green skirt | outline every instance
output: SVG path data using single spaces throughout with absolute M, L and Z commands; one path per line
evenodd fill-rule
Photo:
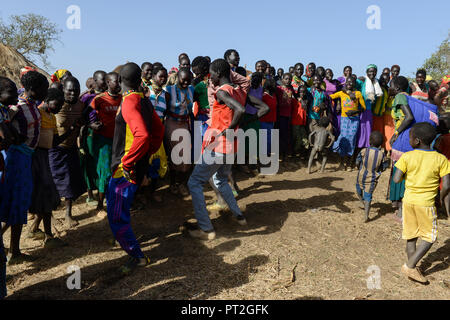
M 94 145 L 94 136 L 93 129 L 89 128 L 88 127 L 86 136 L 81 143 L 80 161 L 83 174 L 88 190 L 97 190 L 98 180 L 97 169 L 96 171 L 97 163 L 97 158 L 95 154 Z
M 99 193 L 105 193 L 107 187 L 110 179 L 112 175 L 111 168 L 112 144 L 113 140 L 98 134 L 94 134 L 93 141 L 93 145 L 94 153 L 96 157 L 96 173 L 98 178 L 97 182 L 98 182 L 97 186 Z
M 257 120 L 250 123 L 249 123 L 244 127 L 243 128 L 244 132 L 246 132 L 251 129 L 255 130 L 256 135 L 257 139 L 257 146 L 256 150 L 257 154 L 255 155 L 257 159 L 258 158 L 259 152 L 259 136 L 260 124 L 259 120 Z M 250 141 L 247 137 L 245 143 L 245 153 L 248 158 L 250 151 Z M 254 116 L 249 114 L 248 114 L 244 114 L 244 120 L 245 122 L 250 118 Z
M 389 200 L 392 201 L 401 201 L 404 196 L 405 188 L 405 180 L 403 179 L 401 183 L 396 183 L 393 181 L 393 177 L 397 169 L 395 166 L 393 166 L 390 183 L 389 194 Z

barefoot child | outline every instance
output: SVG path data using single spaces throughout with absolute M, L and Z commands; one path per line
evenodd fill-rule
M 98 176 L 96 172 L 96 161 L 93 148 L 94 140 L 93 131 L 99 128 L 94 125 L 99 120 L 95 118 L 96 113 L 92 111 L 90 105 L 94 98 L 107 90 L 106 77 L 106 71 L 98 70 L 93 73 L 94 87 L 94 91 L 92 94 L 90 91 L 80 96 L 80 101 L 85 104 L 84 114 L 87 125 L 81 129 L 80 138 L 81 150 L 80 154 L 81 162 L 81 166 L 86 184 L 88 193 L 88 197 L 86 201 L 90 206 L 94 206 L 98 205 L 98 201 L 94 199 L 93 190 L 97 189 L 98 180 Z M 92 119 L 88 119 L 90 115 Z
M 60 89 L 48 89 L 48 95 L 44 102 L 39 108 L 41 119 L 40 135 L 38 145 L 33 154 L 32 166 L 33 182 L 33 187 L 32 200 L 29 212 L 38 216 L 30 227 L 29 237 L 38 240 L 44 240 L 44 247 L 59 247 L 64 245 L 64 241 L 54 237 L 51 229 L 52 215 L 52 211 L 55 210 L 60 203 L 60 196 L 53 180 L 49 162 L 49 149 L 57 145 L 68 137 L 75 129 L 67 131 L 64 135 L 58 136 L 57 131 L 55 114 L 60 111 L 64 103 L 64 94 Z M 44 233 L 38 229 L 41 221 L 43 221 L 44 229 Z
M 368 222 L 370 209 L 373 193 L 377 185 L 377 183 L 381 174 L 388 166 L 389 162 L 385 160 L 384 154 L 380 149 L 383 142 L 383 135 L 377 131 L 373 131 L 370 136 L 370 148 L 363 148 L 356 159 L 356 164 L 359 169 L 356 184 L 356 192 L 359 199 L 363 202 L 365 211 L 364 222 Z
M 0 205 L 0 221 L 11 227 L 10 255 L 9 264 L 21 263 L 25 261 L 31 261 L 30 257 L 21 253 L 20 248 L 20 238 L 23 225 L 27 223 L 27 214 L 31 201 L 31 197 L 33 189 L 32 174 L 32 155 L 38 143 L 39 138 L 41 117 L 37 105 L 37 101 L 43 101 L 47 95 L 49 84 L 47 78 L 43 75 L 35 71 L 30 71 L 22 76 L 21 81 L 25 89 L 24 93 L 19 99 L 19 104 L 10 107 L 9 114 L 13 126 L 25 139 L 24 143 L 17 145 L 12 145 L 8 148 L 5 166 L 5 172 L 2 183 L 2 197 Z
M 406 188 L 403 200 L 403 239 L 407 240 L 406 249 L 408 260 L 401 268 L 401 272 L 409 278 L 426 284 L 428 281 L 417 267 L 418 262 L 423 258 L 437 238 L 437 217 L 435 203 L 440 177 L 443 181 L 443 187 L 440 196 L 441 204 L 450 191 L 450 167 L 449 162 L 445 156 L 429 148 L 436 135 L 436 128 L 429 123 L 421 122 L 413 125 L 409 134 L 411 146 L 414 150 L 403 154 L 395 165 L 397 169 L 394 175 L 394 182 L 398 183 L 404 179 Z M 416 245 L 418 238 L 422 240 L 418 247 Z
M 189 195 L 186 185 L 187 180 L 189 176 L 189 171 L 191 167 L 190 161 L 187 163 L 175 164 L 170 155 L 171 155 L 172 150 L 180 141 L 172 141 L 171 137 L 173 132 L 178 129 L 183 129 L 190 132 L 190 116 L 192 112 L 193 106 L 194 93 L 195 89 L 191 84 L 192 82 L 192 74 L 189 68 L 183 67 L 178 71 L 176 84 L 167 86 L 166 91 L 170 94 L 170 99 L 167 104 L 167 115 L 165 125 L 165 144 L 168 150 L 170 173 L 170 192 L 173 194 L 181 194 L 183 197 Z M 181 151 L 179 155 L 183 158 L 183 151 Z M 189 160 L 191 160 L 191 155 L 188 156 Z
M 4 166 L 2 150 L 6 150 L 13 141 L 15 139 L 11 133 L 9 111 L 8 106 L 17 104 L 18 98 L 17 88 L 13 81 L 4 77 L 0 77 L 0 174 L 0 181 L 4 173 Z M 7 263 L 3 242 L 2 232 L 0 232 L 0 300 L 6 297 L 7 292 L 6 289 L 6 261 Z M 2 196 L 3 192 L 2 188 L 3 186 L 0 182 L 0 204 L 2 201 Z
M 322 157 L 322 163 L 320 172 L 324 173 L 324 171 L 328 156 L 328 149 L 334 144 L 335 138 L 333 134 L 329 131 L 327 129 L 330 123 L 330 119 L 326 117 L 322 117 L 319 121 L 319 127 L 309 134 L 308 141 L 312 148 L 310 156 L 308 163 L 308 173 L 311 174 L 311 170 L 312 162 L 319 153 Z M 313 139 L 314 137 L 314 143 Z
M 297 100 L 293 105 L 291 122 L 292 128 L 292 137 L 293 157 L 300 153 L 300 157 L 306 159 L 307 151 L 310 145 L 308 138 L 308 135 L 306 127 L 307 121 L 307 111 L 312 101 L 311 95 L 309 95 L 306 85 L 301 85 L 298 87 Z
M 269 113 L 263 117 L 260 118 L 260 128 L 267 131 L 267 153 L 271 155 L 271 147 L 272 131 L 274 128 L 274 124 L 276 120 L 277 110 L 277 106 L 276 89 L 277 87 L 275 79 L 267 79 L 264 84 L 264 93 L 262 99 L 262 101 L 268 105 L 270 109 Z
M 278 86 L 276 91 L 277 99 L 277 117 L 278 127 L 280 131 L 280 155 L 283 162 L 285 161 L 289 152 L 289 145 L 290 137 L 292 109 L 295 102 L 294 90 L 293 90 L 291 85 L 292 81 L 292 75 L 289 73 L 285 73 L 282 78 L 282 86 Z
M 66 212 L 66 224 L 71 228 L 79 224 L 72 217 L 72 203 L 86 191 L 86 187 L 81 168 L 77 141 L 80 131 L 80 127 L 84 122 L 84 118 L 83 113 L 85 109 L 85 104 L 79 100 L 80 88 L 79 81 L 73 77 L 67 77 L 63 84 L 63 88 L 65 102 L 60 111 L 55 115 L 58 134 L 63 135 L 69 131 L 72 131 L 63 142 L 49 150 L 49 160 L 53 178 L 60 196 L 65 198 Z
M 119 270 L 122 275 L 127 275 L 138 266 L 146 266 L 149 262 L 149 258 L 144 255 L 131 228 L 130 219 L 130 208 L 137 190 L 148 170 L 150 155 L 157 151 L 161 144 L 163 137 L 163 125 L 148 99 L 144 97 L 143 92 L 138 92 L 141 82 L 141 69 L 136 63 L 126 63 L 121 70 L 120 79 L 123 95 L 122 102 L 115 120 L 115 128 L 112 149 L 112 174 L 107 191 L 107 211 L 110 227 L 115 238 L 130 257 L 129 261 Z
M 360 113 L 365 110 L 365 103 L 360 91 L 355 91 L 355 81 L 350 75 L 346 81 L 344 89 L 334 94 L 330 95 L 330 99 L 340 99 L 340 103 L 341 107 L 340 110 L 341 119 L 340 134 L 333 146 L 333 151 L 339 153 L 341 160 L 341 165 L 346 170 L 349 165 L 350 167 L 350 160 L 355 151 L 357 140 L 357 135 L 360 119 Z
M 165 123 L 167 108 L 167 104 L 170 100 L 170 95 L 162 88 L 167 81 L 168 74 L 166 69 L 162 66 L 154 65 L 151 83 L 148 87 L 149 93 L 149 98 L 158 116 L 163 124 Z M 147 177 L 151 179 L 150 186 L 151 199 L 154 201 L 159 203 L 163 201 L 162 197 L 156 193 L 158 185 L 158 181 L 165 176 L 168 168 L 167 157 L 163 142 L 157 152 L 150 157 L 150 165 Z
M 98 129 L 93 131 L 93 139 L 92 143 L 93 155 L 95 162 L 96 173 L 98 178 L 97 183 L 97 187 L 99 194 L 97 209 L 99 212 L 99 218 L 106 217 L 106 213 L 103 209 L 106 189 L 111 177 L 111 152 L 115 126 L 115 119 L 117 111 L 122 100 L 121 89 L 119 82 L 119 75 L 114 72 L 106 74 L 107 91 L 96 96 L 91 103 L 94 114 L 101 124 Z

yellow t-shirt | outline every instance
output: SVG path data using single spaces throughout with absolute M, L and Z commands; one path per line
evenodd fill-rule
M 347 112 L 350 111 L 357 111 L 359 110 L 358 106 L 361 106 L 362 111 L 364 111 L 366 107 L 365 104 L 364 100 L 360 91 L 355 91 L 356 100 L 354 102 L 350 97 L 350 96 L 342 91 L 340 91 L 330 95 L 330 98 L 333 99 L 340 98 L 341 100 L 341 116 L 344 117 L 348 117 Z
M 450 173 L 450 167 L 449 162 L 445 156 L 435 151 L 429 151 L 416 149 L 402 155 L 395 165 L 398 169 L 405 173 L 405 193 L 403 201 L 407 203 L 422 206 L 430 207 L 435 205 L 435 199 L 439 186 L 439 179 Z
M 38 143 L 38 147 L 46 149 L 52 148 L 54 135 L 57 134 L 56 118 L 54 114 L 47 112 L 42 108 L 38 108 L 41 115 L 41 124 L 39 141 Z

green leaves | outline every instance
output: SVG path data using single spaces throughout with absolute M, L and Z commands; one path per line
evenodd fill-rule
M 444 76 L 450 73 L 450 32 L 447 37 L 441 44 L 436 52 L 432 54 L 433 55 L 424 62 L 423 68 L 427 71 L 427 75 L 430 75 L 434 80 L 439 81 Z
M 56 24 L 51 22 L 48 18 L 36 14 L 30 13 L 29 14 L 19 15 L 13 15 L 9 17 L 10 23 L 5 25 L 0 19 L 0 41 L 14 48 L 20 53 L 33 62 L 39 57 L 44 66 L 48 67 L 48 52 L 54 50 L 53 45 L 54 41 L 60 41 L 59 36 L 62 31 Z

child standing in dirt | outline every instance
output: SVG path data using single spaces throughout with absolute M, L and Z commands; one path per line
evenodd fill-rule
M 2 77 L 0 75 L 0 172 L 4 174 L 4 160 L 1 151 L 6 150 L 11 143 L 18 137 L 16 132 L 16 137 L 13 136 L 12 129 L 10 126 L 10 121 L 8 105 L 16 105 L 18 101 L 18 97 L 17 88 L 13 81 L 8 78 Z M 6 296 L 6 263 L 7 261 L 3 241 L 2 232 L 0 232 L 0 301 Z M 2 191 L 0 188 L 0 203 L 1 201 Z M 0 175 L 1 180 L 2 175 Z
M 395 165 L 397 169 L 393 178 L 394 182 L 398 183 L 405 179 L 405 194 L 403 200 L 403 239 L 407 240 L 406 249 L 408 260 L 401 268 L 401 272 L 409 278 L 422 283 L 428 283 L 427 278 L 423 276 L 417 265 L 429 250 L 437 238 L 437 214 L 435 204 L 440 178 L 442 178 L 443 186 L 440 195 L 441 204 L 450 191 L 450 167 L 449 162 L 445 156 L 431 149 L 430 145 L 436 137 L 436 129 L 429 123 L 421 122 L 413 125 L 409 134 L 409 143 L 414 150 L 403 154 Z M 420 244 L 416 249 L 417 238 L 422 240 Z
M 382 134 L 377 131 L 373 131 L 369 137 L 370 147 L 362 149 L 356 160 L 356 164 L 359 169 L 357 177 L 356 188 L 356 192 L 359 199 L 363 202 L 365 211 L 364 222 L 368 222 L 372 196 L 382 172 L 388 168 L 389 164 L 389 160 L 385 161 L 384 153 L 380 149 L 384 139 Z

